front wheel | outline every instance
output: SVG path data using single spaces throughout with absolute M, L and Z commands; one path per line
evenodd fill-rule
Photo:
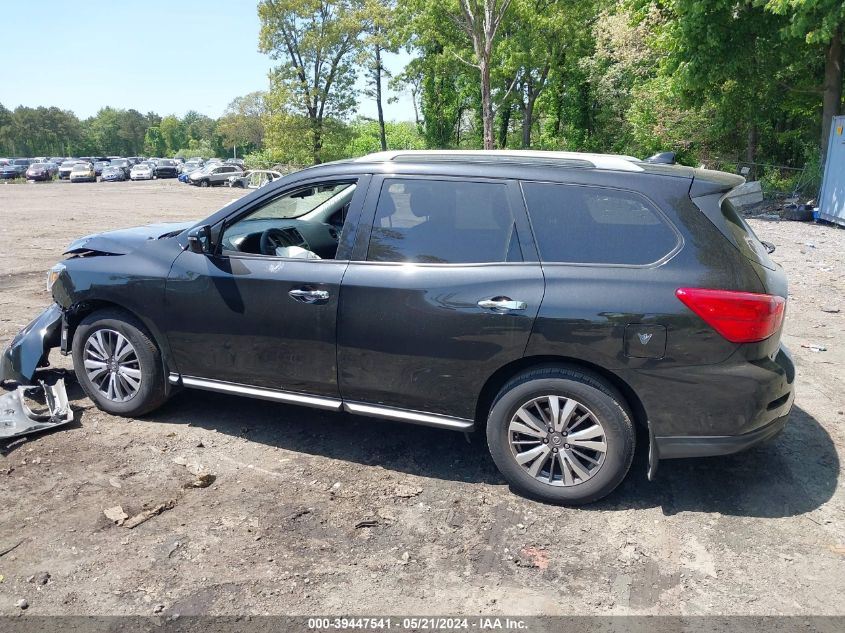
M 210 184 L 208 180 L 203 180 L 200 182 L 200 186 L 203 187 L 209 187 L 210 185 Z
M 487 428 L 488 445 L 494 462 L 514 490 L 529 497 L 554 504 L 577 505 L 595 501 L 607 495 L 621 483 L 628 471 L 633 458 L 635 439 L 634 428 L 621 395 L 611 386 L 598 377 L 572 369 L 559 367 L 534 370 L 518 375 L 502 388 L 490 411 Z
M 75 373 L 81 386 L 97 407 L 109 413 L 129 417 L 142 415 L 158 407 L 166 400 L 165 381 L 160 352 L 152 338 L 141 323 L 131 315 L 118 310 L 102 310 L 90 314 L 81 321 L 74 334 L 72 355 Z

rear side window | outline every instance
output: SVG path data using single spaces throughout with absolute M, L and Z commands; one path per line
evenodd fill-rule
M 572 185 L 525 182 L 522 187 L 542 262 L 631 265 L 643 265 L 656 262 L 671 252 L 678 243 L 677 234 L 660 213 L 644 198 L 634 193 L 603 188 Z
M 523 261 L 506 184 L 412 179 L 386 179 L 381 189 L 367 255 L 367 261 L 422 263 L 490 263 Z

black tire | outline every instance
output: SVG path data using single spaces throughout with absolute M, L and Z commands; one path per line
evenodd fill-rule
M 511 379 L 500 391 L 491 408 L 487 424 L 488 445 L 493 460 L 514 491 L 531 498 L 550 503 L 564 505 L 579 505 L 593 502 L 609 494 L 623 481 L 631 465 L 635 447 L 635 435 L 632 418 L 624 399 L 619 392 L 598 376 L 573 368 L 547 367 L 527 371 Z M 572 485 L 552 485 L 539 480 L 518 463 L 511 447 L 509 426 L 520 407 L 532 400 L 547 395 L 554 395 L 575 400 L 585 406 L 595 417 L 604 431 L 606 449 L 604 460 L 592 476 Z M 561 469 L 560 461 L 554 465 Z
M 205 179 L 201 181 L 200 182 L 200 187 L 208 187 L 210 186 L 210 182 L 206 179 Z
M 73 363 L 78 382 L 97 407 L 109 413 L 121 416 L 132 417 L 140 416 L 161 406 L 167 400 L 165 379 L 160 351 L 145 327 L 132 315 L 117 309 L 104 309 L 86 316 L 77 327 L 73 339 Z M 113 330 L 124 336 L 134 348 L 141 374 L 140 386 L 137 391 L 130 399 L 120 402 L 107 398 L 90 379 L 84 367 L 84 347 L 89 338 L 100 330 Z

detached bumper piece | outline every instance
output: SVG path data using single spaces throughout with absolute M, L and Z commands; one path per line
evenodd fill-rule
M 73 421 L 73 413 L 69 406 L 64 381 L 60 379 L 55 385 L 49 386 L 42 382 L 35 386 L 22 386 L 13 391 L 0 396 L 0 439 L 7 439 L 56 428 L 69 423 Z M 38 395 L 39 390 L 43 395 L 47 412 L 43 413 L 36 413 L 26 403 L 27 394 Z
M 61 341 L 62 312 L 59 306 L 54 303 L 46 309 L 17 334 L 12 342 L 0 357 L 0 382 L 13 381 L 19 384 L 32 384 L 35 372 L 38 367 L 45 365 L 46 356 L 50 349 L 59 346 Z

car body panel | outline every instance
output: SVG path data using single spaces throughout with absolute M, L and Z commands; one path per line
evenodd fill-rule
M 42 365 L 50 349 L 58 346 L 60 342 L 60 331 L 63 314 L 61 308 L 56 303 L 52 303 L 17 334 L 0 358 L 0 382 L 13 381 L 22 384 L 32 384 L 36 369 Z
M 52 291 L 72 329 L 75 310 L 90 303 L 116 304 L 138 316 L 154 335 L 174 382 L 193 377 L 206 380 L 206 387 L 283 400 L 287 391 L 333 403 L 341 402 L 350 410 L 397 419 L 407 410 L 409 420 L 467 430 L 475 417 L 477 401 L 491 378 L 512 365 L 526 362 L 574 364 L 604 376 L 629 399 L 633 414 L 649 428 L 655 446 L 669 457 L 713 451 L 725 452 L 730 436 L 738 447 L 774 434 L 792 405 L 796 372 L 787 352 L 780 346 L 780 332 L 759 343 L 738 345 L 727 342 L 675 297 L 677 287 L 703 287 L 787 295 L 784 271 L 750 262 L 690 198 L 690 191 L 713 197 L 737 180 L 673 166 L 638 164 L 629 169 L 562 168 L 539 163 L 389 161 L 366 159 L 324 165 L 300 171 L 252 192 L 194 225 L 211 227 L 212 241 L 219 239 L 223 225 L 255 205 L 299 184 L 354 177 L 373 180 L 354 194 L 367 197 L 348 216 L 335 260 L 303 261 L 271 257 L 200 254 L 187 250 L 187 224 L 166 229 L 149 227 L 85 238 L 68 249 L 72 254 L 107 253 L 68 260 Z M 678 233 L 677 247 L 660 260 L 645 266 L 559 264 L 539 261 L 531 230 L 519 231 L 525 262 L 463 265 L 366 262 L 366 252 L 380 182 L 387 176 L 503 180 L 518 190 L 516 180 L 614 188 L 639 192 L 650 200 Z M 520 314 L 495 314 L 478 306 L 479 299 L 502 296 L 527 302 Z M 657 351 L 639 355 L 630 344 L 640 329 L 662 332 L 665 340 Z M 329 300 L 319 305 L 296 304 L 287 291 L 306 286 L 328 290 Z M 527 224 L 524 202 L 514 197 L 516 214 Z

